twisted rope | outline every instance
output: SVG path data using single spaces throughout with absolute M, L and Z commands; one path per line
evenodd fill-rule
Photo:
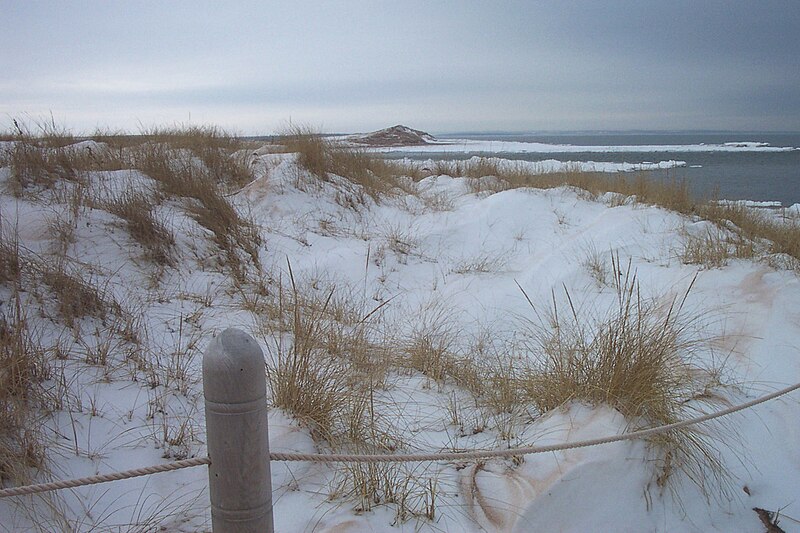
M 113 473 L 92 476 L 68 480 L 64 480 L 32 485 L 9 488 L 0 490 L 0 498 L 11 496 L 25 495 L 101 483 L 126 479 L 202 465 L 211 463 L 210 458 L 202 457 L 183 460 Z
M 387 455 L 351 454 L 320 454 L 270 453 L 271 460 L 284 461 L 343 462 L 363 462 L 368 463 L 391 462 L 452 461 L 518 456 L 587 447 L 627 440 L 637 439 L 668 432 L 705 422 L 744 410 L 800 389 L 800 383 L 793 385 L 748 402 L 719 411 L 687 420 L 637 431 L 599 438 L 560 444 L 514 448 L 501 450 L 491 450 L 463 452 L 451 452 Z
M 468 452 L 447 452 L 412 454 L 311 454 L 270 452 L 270 461 L 304 461 L 330 463 L 337 462 L 354 462 L 375 463 L 398 462 L 447 461 L 458 461 L 526 455 L 594 446 L 621 441 L 643 438 L 672 431 L 732 414 L 771 400 L 800 389 L 800 383 L 793 385 L 758 398 L 723 410 L 683 421 L 628 433 L 568 443 L 497 450 L 480 450 Z M 4 489 L 0 489 L 0 498 L 12 496 L 17 496 L 120 480 L 203 465 L 211 464 L 210 457 L 201 457 L 120 472 Z

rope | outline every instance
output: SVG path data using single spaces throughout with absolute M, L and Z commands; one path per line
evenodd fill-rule
M 210 458 L 202 457 L 183 460 L 157 465 L 113 473 L 59 481 L 9 488 L 0 490 L 0 498 L 11 496 L 27 495 L 56 490 L 120 480 L 197 466 L 211 463 Z
M 489 458 L 510 457 L 594 446 L 626 440 L 637 439 L 668 432 L 705 422 L 747 409 L 800 389 L 800 383 L 791 386 L 742 404 L 691 419 L 647 429 L 594 439 L 542 446 L 522 447 L 500 450 L 491 450 L 464 452 L 447 452 L 420 454 L 377 455 L 361 454 L 308 454 L 286 453 L 270 453 L 270 459 L 280 461 L 345 462 L 363 462 L 368 463 L 391 462 L 405 462 L 471 460 Z
M 270 452 L 270 461 L 304 461 L 328 463 L 343 462 L 383 463 L 390 462 L 456 461 L 518 456 L 587 447 L 627 440 L 637 439 L 668 432 L 715 419 L 747 409 L 800 389 L 800 383 L 793 385 L 745 403 L 728 408 L 721 411 L 674 423 L 628 433 L 568 443 L 497 450 L 482 450 L 467 452 L 446 452 L 419 454 L 399 454 L 395 455 L 381 454 L 310 454 Z M 87 477 L 76 479 L 10 488 L 0 490 L 0 498 L 6 497 L 32 494 L 125 479 L 197 466 L 211 464 L 210 457 L 201 457 L 115 473 Z

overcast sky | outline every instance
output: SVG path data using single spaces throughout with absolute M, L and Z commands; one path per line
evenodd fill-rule
M 491 130 L 522 131 L 553 130 L 706 129 L 800 131 L 800 1 L 676 0 L 597 1 L 584 0 L 417 2 L 406 1 L 148 2 L 43 2 L 0 0 L 0 113 L 6 130 L 11 118 L 39 119 L 52 113 L 57 123 L 78 131 L 93 131 L 96 127 L 133 130 L 152 125 L 213 123 L 243 134 L 272 133 L 290 121 L 330 132 L 368 131 L 399 123 L 434 132 Z

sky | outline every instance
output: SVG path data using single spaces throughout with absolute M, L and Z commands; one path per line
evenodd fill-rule
M 404 1 L 341 1 L 165 2 L 103 1 L 49 2 L 0 0 L 3 27 L 0 38 L 0 129 L 9 129 L 12 118 L 32 123 L 50 120 L 77 133 L 101 130 L 139 131 L 153 126 L 215 124 L 237 134 L 268 134 L 285 130 L 290 122 L 326 132 L 365 132 L 400 123 L 434 133 L 461 131 L 546 131 L 691 130 L 800 131 L 800 0 L 652 0 Z

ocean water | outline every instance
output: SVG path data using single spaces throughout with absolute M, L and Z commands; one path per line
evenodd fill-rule
M 685 133 L 537 134 L 461 133 L 437 136 L 443 140 L 450 138 L 482 140 L 531 142 L 583 146 L 632 146 L 626 152 L 549 153 L 502 154 L 503 158 L 531 161 L 553 159 L 564 161 L 622 162 L 635 163 L 669 160 L 685 161 L 687 166 L 664 170 L 647 171 L 647 175 L 653 179 L 685 179 L 693 193 L 699 197 L 715 197 L 732 200 L 778 201 L 787 206 L 800 202 L 800 150 L 780 152 L 752 151 L 718 152 L 652 152 L 636 150 L 635 146 L 652 145 L 680 145 L 719 144 L 733 142 L 763 142 L 775 147 L 800 147 L 800 134 L 728 133 Z M 447 159 L 468 158 L 467 154 L 448 154 Z M 437 156 L 419 154 L 424 159 Z

